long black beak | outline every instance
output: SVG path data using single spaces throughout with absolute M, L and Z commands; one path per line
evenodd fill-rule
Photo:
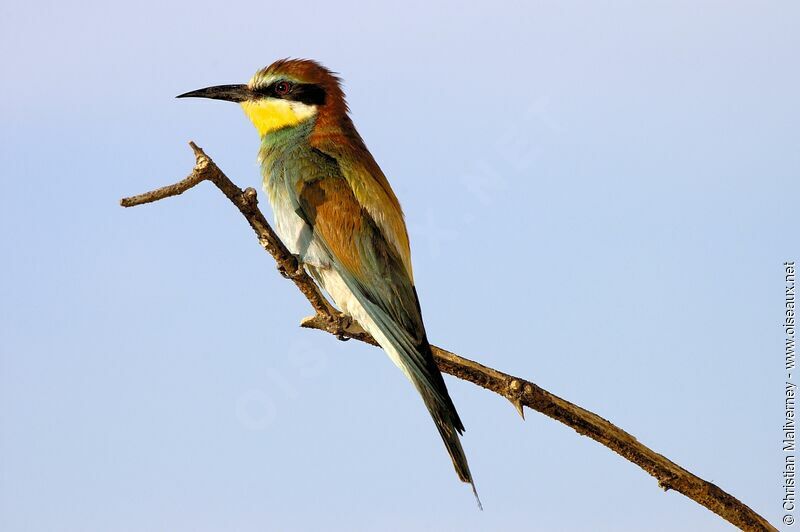
M 192 97 L 201 98 L 207 98 L 235 102 L 239 103 L 245 101 L 254 97 L 254 93 L 249 89 L 247 85 L 239 84 L 227 85 L 213 86 L 185 93 L 177 96 L 176 98 L 188 98 Z

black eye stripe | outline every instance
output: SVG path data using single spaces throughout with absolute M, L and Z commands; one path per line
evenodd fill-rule
M 313 84 L 297 84 L 290 92 L 287 96 L 290 99 L 310 105 L 324 105 L 326 100 L 326 95 L 325 91 L 321 86 Z
M 326 100 L 326 95 L 325 91 L 320 85 L 312 84 L 290 84 L 290 90 L 284 94 L 279 94 L 277 90 L 278 84 L 287 82 L 281 80 L 256 90 L 257 93 L 266 96 L 300 102 L 309 105 L 324 105 Z

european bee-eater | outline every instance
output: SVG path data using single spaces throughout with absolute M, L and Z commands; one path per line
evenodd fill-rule
M 284 59 L 258 71 L 247 84 L 214 86 L 183 94 L 178 97 L 202 97 L 239 103 L 260 134 L 261 142 L 259 157 L 263 175 L 263 185 L 272 206 L 278 235 L 309 273 L 328 293 L 342 312 L 371 334 L 419 392 L 435 423 L 460 479 L 475 487 L 459 437 L 464 428 L 435 362 L 428 342 L 413 278 L 409 240 L 400 204 L 387 179 L 363 142 L 352 121 L 339 78 L 316 61 Z

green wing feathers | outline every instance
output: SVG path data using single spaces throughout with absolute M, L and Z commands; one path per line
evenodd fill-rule
M 407 266 L 408 260 L 400 255 L 395 238 L 387 238 L 382 228 L 357 198 L 348 180 L 339 171 L 331 175 L 300 181 L 295 190 L 297 211 L 312 228 L 316 241 L 329 257 L 330 264 L 336 269 L 349 290 L 374 322 L 389 344 L 381 347 L 397 353 L 405 371 L 420 394 L 433 419 L 449 453 L 459 477 L 464 482 L 473 482 L 459 437 L 464 428 L 448 392 L 442 376 L 435 362 L 426 335 L 416 291 Z

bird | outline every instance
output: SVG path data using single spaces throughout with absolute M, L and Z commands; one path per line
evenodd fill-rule
M 345 318 L 353 321 L 370 334 L 418 391 L 436 426 L 460 480 L 471 485 L 478 507 L 482 507 L 461 441 L 464 427 L 433 356 L 423 321 L 412 268 L 409 238 L 401 205 L 393 189 L 353 124 L 340 77 L 313 59 L 281 59 L 257 71 L 247 84 L 217 85 L 181 94 L 177 98 L 207 98 L 238 103 L 260 135 L 259 159 L 264 187 L 273 211 L 277 234 L 302 266 L 330 296 Z

